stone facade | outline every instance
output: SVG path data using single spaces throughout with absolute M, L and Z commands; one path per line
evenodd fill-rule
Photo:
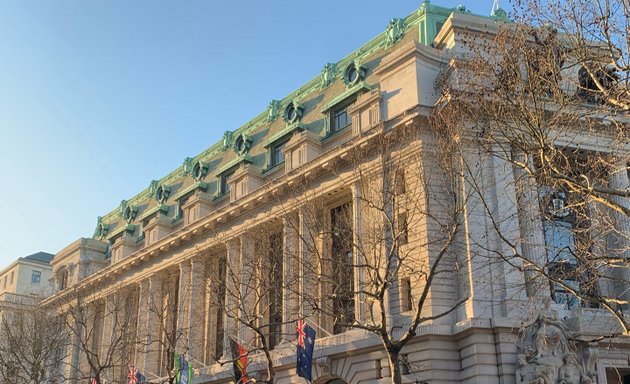
M 39 252 L 32 255 L 21 257 L 0 272 L 0 313 L 17 305 L 32 305 L 43 298 L 52 294 L 53 290 L 50 281 L 52 273 L 52 268 L 50 262 L 54 255 L 43 252 Z
M 450 72 L 447 81 L 456 81 L 457 71 L 447 72 L 449 59 L 466 53 L 459 39 L 464 30 L 495 30 L 500 20 L 471 15 L 463 9 L 449 10 L 424 3 L 420 9 L 404 19 L 392 20 L 387 30 L 282 100 L 271 102 L 267 110 L 170 173 L 99 219 L 93 238 L 77 240 L 56 255 L 52 263 L 56 293 L 43 304 L 64 311 L 78 301 L 93 303 L 94 348 L 107 351 L 121 323 L 138 344 L 122 350 L 117 366 L 102 373 L 106 382 L 124 381 L 126 365 L 130 363 L 152 380 L 169 376 L 171 351 L 184 353 L 195 365 L 194 383 L 226 383 L 233 377 L 229 358 L 231 336 L 253 349 L 262 345 L 253 330 L 262 329 L 270 345 L 277 384 L 302 382 L 295 374 L 294 321 L 304 317 L 318 329 L 313 374 L 317 384 L 337 379 L 350 383 L 390 383 L 392 374 L 381 340 L 375 333 L 353 328 L 351 323 L 373 325 L 382 317 L 393 326 L 394 337 L 402 337 L 421 301 L 423 321 L 400 353 L 402 381 L 414 383 L 614 383 L 607 369 L 627 367 L 630 350 L 622 337 L 603 343 L 583 341 L 614 333 L 616 323 L 606 311 L 596 308 L 568 308 L 560 304 L 542 306 L 550 291 L 528 289 L 531 279 L 522 266 L 498 261 L 489 256 L 506 244 L 488 233 L 489 219 L 477 195 L 460 202 L 448 200 L 454 188 L 465 196 L 473 187 L 465 182 L 453 183 L 440 165 L 441 148 L 427 120 L 441 95 L 436 79 Z M 545 256 L 536 245 L 544 242 L 541 224 L 534 191 L 510 164 L 471 148 L 464 161 L 482 166 L 484 195 L 507 220 L 500 222 L 507 234 L 528 239 L 522 251 L 530 261 Z M 76 339 L 65 368 L 71 383 L 91 375 Z M 374 275 L 384 271 L 388 282 L 379 309 L 368 292 L 374 284 Z M 260 381 L 267 377 L 264 354 L 253 354 L 248 371 Z M 370 263 L 395 249 L 400 269 Z M 421 276 L 437 261 L 445 266 L 429 284 Z

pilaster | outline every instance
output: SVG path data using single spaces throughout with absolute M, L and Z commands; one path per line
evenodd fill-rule
M 534 167 L 532 159 L 522 152 L 514 150 L 513 156 L 515 161 L 524 165 L 522 166 L 515 165 L 514 169 L 516 192 L 518 207 L 518 220 L 521 231 L 520 237 L 521 241 L 521 253 L 525 261 L 524 266 L 525 272 L 526 292 L 528 297 L 535 297 L 543 301 L 551 296 L 548 285 L 536 270 L 544 268 L 546 262 L 546 258 L 544 233 L 540 213 L 538 193 L 536 181 L 523 167 Z
M 189 315 L 191 286 L 191 262 L 187 260 L 179 263 L 179 281 L 177 307 L 177 332 L 176 349 L 181 353 L 186 353 L 190 347 L 188 343 L 189 327 Z
M 293 283 L 298 280 L 299 270 L 298 271 L 299 264 L 297 260 L 299 245 L 299 236 L 296 226 L 299 221 L 297 214 L 291 214 L 291 216 L 283 218 L 283 293 L 283 300 L 282 317 L 283 321 L 282 334 L 282 341 L 287 342 L 294 339 L 293 335 L 295 327 L 294 321 L 298 316 L 299 299 Z
M 189 356 L 193 359 L 199 361 L 203 361 L 204 331 L 204 325 L 206 321 L 204 308 L 206 300 L 205 295 L 206 291 L 205 270 L 204 258 L 200 255 L 197 255 L 190 260 L 190 296 L 188 314 L 189 312 L 188 325 L 188 338 Z

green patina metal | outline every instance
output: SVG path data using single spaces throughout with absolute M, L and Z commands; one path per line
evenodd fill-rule
M 390 46 L 401 40 L 404 35 L 405 31 L 405 23 L 404 19 L 396 18 L 390 20 L 389 24 L 386 30 L 386 46 Z
M 296 123 L 301 121 L 304 111 L 304 107 L 297 99 L 293 99 L 295 100 L 290 101 L 285 108 L 283 116 L 284 121 L 289 125 Z
M 320 88 L 324 88 L 333 83 L 335 79 L 336 75 L 336 63 L 326 63 L 320 74 Z
M 263 148 L 267 148 L 277 142 L 284 140 L 287 136 L 291 135 L 296 131 L 301 131 L 306 130 L 306 126 L 302 123 L 299 122 L 294 124 L 289 125 L 279 132 L 275 134 L 270 137 L 263 143 Z
M 224 132 L 224 133 L 222 141 L 222 148 L 224 151 L 230 148 L 233 142 L 233 132 L 228 130 Z
M 169 197 L 171 192 L 171 187 L 166 185 L 162 184 L 156 189 L 155 194 L 155 198 L 159 204 L 165 204 Z
M 252 138 L 244 132 L 239 134 L 233 143 L 233 149 L 237 154 L 241 156 L 249 153 L 252 143 Z
M 131 198 L 128 203 L 136 207 L 154 197 L 158 185 L 174 185 L 181 181 L 182 177 L 192 174 L 194 165 L 201 161 L 206 162 L 221 156 L 234 145 L 234 138 L 243 133 L 248 134 L 274 122 L 280 114 L 282 105 L 287 106 L 297 100 L 305 100 L 311 95 L 321 91 L 323 83 L 333 84 L 337 79 L 336 74 L 341 67 L 344 71 L 343 81 L 348 89 L 325 105 L 321 112 L 325 112 L 362 89 L 369 90 L 369 85 L 365 84 L 363 77 L 354 85 L 349 82 L 345 75 L 353 63 L 356 68 L 365 70 L 365 77 L 370 69 L 359 64 L 379 51 L 386 49 L 402 40 L 407 30 L 418 27 L 419 31 L 419 40 L 421 44 L 430 45 L 438 31 L 439 23 L 443 23 L 454 10 L 432 5 L 426 0 L 419 9 L 403 19 L 393 19 L 381 33 L 336 63 L 328 63 L 320 74 L 280 100 L 272 100 L 264 111 L 235 130 L 225 132 L 222 139 L 195 157 L 185 159 L 182 165 L 161 179 L 152 181 L 148 188 Z M 124 212 L 114 210 L 99 219 L 94 237 L 99 233 L 102 238 L 114 236 L 108 230 L 117 220 L 122 219 Z M 285 106 L 283 116 L 287 122 L 286 128 L 263 142 L 265 146 L 273 142 L 272 139 L 280 139 L 297 129 L 305 129 L 300 120 L 305 111 L 303 105 L 299 118 L 291 123 L 286 120 L 287 110 Z M 252 157 L 245 153 L 212 173 L 218 177 L 242 162 L 253 162 Z M 160 210 L 160 208 L 153 207 L 142 213 L 143 218 L 149 211 Z M 199 188 L 200 180 L 197 185 L 192 188 Z M 501 15 L 494 15 L 495 19 Z M 174 199 L 173 195 L 167 199 Z M 209 168 L 206 173 L 211 173 Z
M 130 223 L 136 218 L 138 210 L 136 206 L 132 206 L 131 204 L 127 204 L 127 205 L 124 211 L 123 216 L 124 220 L 129 224 Z
M 97 223 L 95 231 L 93 237 L 98 239 L 102 239 L 107 235 L 109 231 L 110 225 L 103 222 L 103 217 L 99 216 L 97 218 Z
M 253 161 L 252 157 L 248 154 L 244 154 L 226 164 L 218 170 L 215 176 L 219 178 L 224 174 L 232 170 L 242 163 L 253 163 Z
M 193 178 L 198 182 L 200 181 L 207 175 L 208 171 L 208 165 L 204 162 L 200 160 L 197 160 L 192 167 L 192 171 L 191 173 Z
M 338 105 L 359 92 L 364 91 L 368 91 L 372 88 L 370 85 L 364 82 L 359 82 L 339 95 L 329 102 L 321 109 L 321 113 L 326 113 Z
M 185 176 L 191 173 L 193 169 L 193 163 L 194 159 L 190 157 L 186 157 L 182 165 L 182 170 L 181 175 L 184 176 Z
M 349 88 L 355 85 L 364 80 L 367 74 L 367 68 L 361 65 L 360 61 L 357 59 L 347 65 L 344 71 L 343 81 L 347 88 Z
M 271 100 L 267 108 L 267 116 L 266 123 L 270 123 L 276 120 L 279 115 L 281 107 L 281 102 L 278 100 L 273 99 L 275 100 Z
M 454 10 L 453 8 L 446 8 L 434 5 L 425 0 L 418 11 L 419 17 L 419 42 L 424 45 L 428 46 L 432 43 L 447 19 Z

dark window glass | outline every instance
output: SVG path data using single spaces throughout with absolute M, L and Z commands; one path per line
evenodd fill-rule
M 233 175 L 233 171 L 232 173 L 222 175 L 220 181 L 221 181 L 220 190 L 221 195 L 226 194 L 230 192 L 230 186 L 228 182 L 229 178 Z
M 335 132 L 340 130 L 344 128 L 350 124 L 350 121 L 349 116 L 347 112 L 347 107 L 344 107 L 344 108 L 337 110 L 333 112 L 333 131 Z
M 284 143 L 273 146 L 272 151 L 272 166 L 275 166 L 280 164 L 285 161 L 284 151 L 285 143 Z
M 347 203 L 331 210 L 332 250 L 332 263 L 334 280 L 333 285 L 333 310 L 335 314 L 334 329 L 335 334 L 345 332 L 347 328 L 345 324 L 349 324 L 353 322 L 355 317 L 354 302 L 354 274 L 353 249 L 352 238 L 353 240 L 352 219 L 352 207 L 350 203 Z
M 38 285 L 40 284 L 41 280 L 41 272 L 39 271 L 32 271 L 31 282 L 31 284 Z
M 270 246 L 269 253 L 269 264 L 270 268 L 268 272 L 269 288 L 269 346 L 272 348 L 279 344 L 281 338 L 282 316 L 282 308 L 283 298 L 282 294 L 283 280 L 283 245 L 281 233 L 275 233 L 270 236 L 269 242 Z

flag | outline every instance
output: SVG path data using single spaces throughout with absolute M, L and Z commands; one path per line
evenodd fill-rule
M 176 377 L 175 384 L 192 384 L 192 364 L 176 352 L 174 352 L 174 364 L 176 371 Z
M 309 383 L 312 382 L 312 363 L 314 346 L 316 335 L 316 331 L 303 320 L 299 320 L 297 327 L 297 354 L 296 369 L 297 375 L 306 379 Z
M 247 367 L 247 351 L 244 347 L 239 344 L 232 338 L 230 338 L 230 344 L 233 361 L 234 381 L 235 379 L 236 384 L 245 384 L 248 380 L 246 369 Z
M 128 384 L 145 384 L 146 382 L 146 377 L 137 369 L 132 365 L 130 365 L 129 367 L 128 380 L 129 378 Z
M 96 378 L 91 378 L 90 383 L 91 384 L 97 384 Z
M 132 365 L 129 366 L 128 379 L 129 379 L 128 384 L 138 384 L 137 380 L 136 379 L 136 370 L 134 366 Z

